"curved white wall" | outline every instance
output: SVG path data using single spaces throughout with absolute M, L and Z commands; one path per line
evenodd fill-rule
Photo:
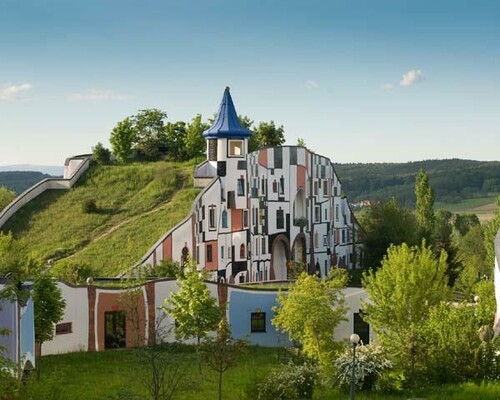
M 72 187 L 89 167 L 90 163 L 91 155 L 84 155 L 67 159 L 65 165 L 64 178 L 49 178 L 41 181 L 25 191 L 15 199 L 0 212 L 0 228 L 21 208 L 26 204 L 46 191 L 50 189 L 68 189 Z

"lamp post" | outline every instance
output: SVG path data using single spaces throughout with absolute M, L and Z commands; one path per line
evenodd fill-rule
M 354 400 L 355 398 L 355 375 L 356 353 L 356 348 L 360 340 L 360 336 L 354 333 L 350 337 L 350 342 L 352 345 L 353 350 L 352 371 L 351 377 L 350 396 L 350 400 Z

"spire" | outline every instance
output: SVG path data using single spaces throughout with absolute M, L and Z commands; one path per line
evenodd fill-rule
M 203 136 L 208 139 L 209 138 L 247 138 L 253 133 L 249 130 L 243 127 L 239 121 L 230 93 L 230 88 L 226 86 L 218 114 L 213 125 L 208 129 L 203 132 Z

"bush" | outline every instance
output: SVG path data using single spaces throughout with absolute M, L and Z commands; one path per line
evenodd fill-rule
M 87 278 L 94 277 L 98 275 L 98 271 L 93 267 L 85 263 L 79 262 L 73 262 L 68 260 L 64 260 L 57 263 L 52 269 L 52 274 L 57 278 L 75 285 L 82 284 L 86 283 Z
M 382 348 L 379 344 L 357 345 L 356 356 L 355 381 L 357 388 L 365 390 L 381 390 L 380 382 L 385 372 L 392 369 L 393 365 L 385 356 Z M 345 389 L 350 387 L 352 372 L 352 347 L 348 346 L 335 362 L 335 380 L 338 386 Z
M 111 163 L 111 154 L 110 150 L 104 147 L 102 143 L 98 142 L 92 149 L 92 160 L 96 162 L 97 164 L 102 165 L 107 165 Z
M 270 372 L 264 382 L 257 384 L 257 400 L 289 400 L 312 399 L 315 384 L 318 377 L 317 367 L 307 362 L 303 364 L 294 364 L 290 362 Z M 255 385 L 253 385 L 248 392 L 249 398 L 255 398 Z
M 87 199 L 82 202 L 82 211 L 85 213 L 95 213 L 99 210 L 98 209 L 97 205 L 94 199 Z

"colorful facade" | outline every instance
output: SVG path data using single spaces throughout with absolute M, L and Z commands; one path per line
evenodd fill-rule
M 240 125 L 228 87 L 226 89 L 214 125 L 203 133 L 207 143 L 207 159 L 195 169 L 195 185 L 202 188 L 188 217 L 159 240 L 142 260 L 140 264 L 156 264 L 163 260 L 183 261 L 190 255 L 200 267 L 212 272 L 212 278 L 222 282 L 239 283 L 288 279 L 291 266 L 295 262 L 301 262 L 308 271 L 324 277 L 332 267 L 337 265 L 352 269 L 359 267 L 362 255 L 361 232 L 345 198 L 342 194 L 341 183 L 330 160 L 303 147 L 285 146 L 267 148 L 248 153 L 248 140 L 252 133 Z
M 66 302 L 63 318 L 55 325 L 55 334 L 53 340 L 45 342 L 42 347 L 42 355 L 84 351 L 102 351 L 115 348 L 135 347 L 150 342 L 159 329 L 167 335 L 162 340 L 175 341 L 175 322 L 171 316 L 162 310 L 165 300 L 178 290 L 178 281 L 169 278 L 150 281 L 135 288 L 132 292 L 118 288 L 91 286 L 75 286 L 62 282 L 57 282 Z M 225 305 L 227 319 L 234 338 L 247 340 L 252 344 L 271 347 L 289 346 L 290 342 L 287 335 L 277 332 L 271 322 L 274 315 L 273 307 L 277 305 L 278 289 L 260 289 L 214 282 L 206 282 L 208 289 L 219 305 Z M 344 288 L 344 294 L 348 310 L 343 321 L 335 329 L 333 334 L 336 341 L 346 340 L 354 330 L 363 336 L 365 342 L 372 340 L 374 336 L 368 325 L 360 319 L 362 303 L 368 299 L 366 291 L 360 288 Z M 194 339 L 187 343 L 196 343 Z

